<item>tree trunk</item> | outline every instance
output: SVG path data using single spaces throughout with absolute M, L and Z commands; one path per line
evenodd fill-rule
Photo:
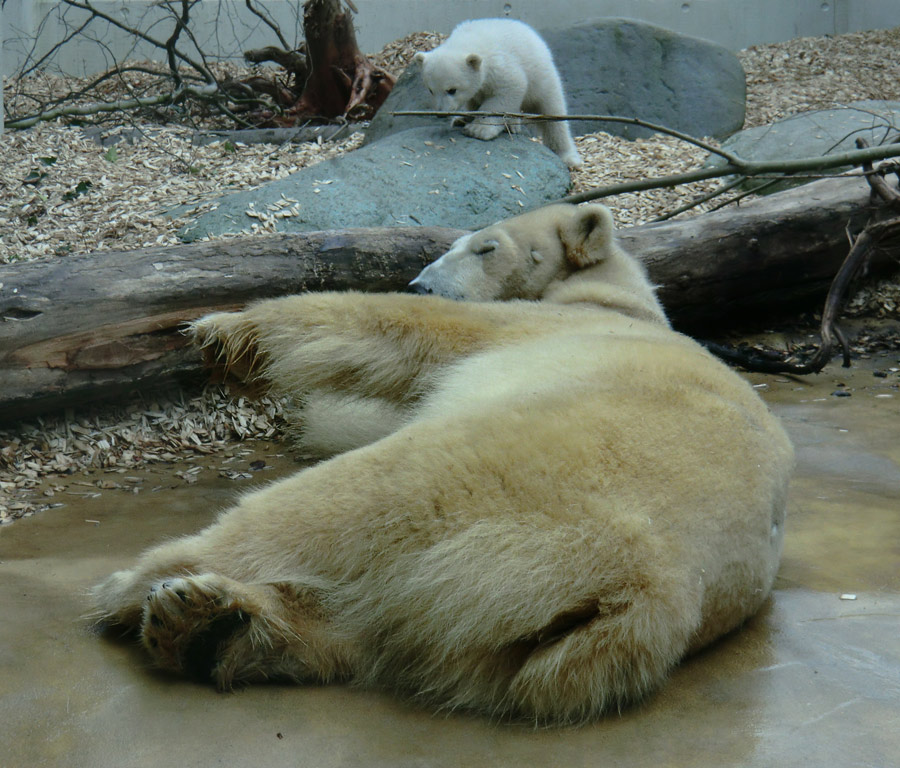
M 295 103 L 281 115 L 260 114 L 261 125 L 287 127 L 317 119 L 349 118 L 354 119 L 370 119 L 389 95 L 394 84 L 393 76 L 372 64 L 359 49 L 354 30 L 352 17 L 339 0 L 308 0 L 304 5 L 304 23 L 305 45 L 301 52 L 288 52 L 273 47 L 245 52 L 245 58 L 255 62 L 273 60 L 283 65 L 293 76 L 294 89 L 300 94 Z M 302 67 L 300 60 L 304 52 L 305 56 Z
M 438 228 L 404 228 L 347 230 L 246 238 L 126 252 L 104 252 L 0 267 L 0 421 L 83 400 L 97 399 L 198 371 L 199 357 L 178 331 L 180 325 L 209 311 L 239 308 L 251 300 L 311 290 L 401 291 L 424 265 L 442 253 L 462 231 Z M 867 184 L 857 177 L 815 183 L 735 208 L 680 221 L 632 228 L 619 233 L 623 247 L 642 258 L 676 327 L 710 337 L 735 320 L 764 319 L 809 307 L 811 301 L 821 301 L 849 248 L 845 230 L 858 231 L 873 212 Z M 869 268 L 872 272 L 896 265 L 900 243 L 883 244 Z

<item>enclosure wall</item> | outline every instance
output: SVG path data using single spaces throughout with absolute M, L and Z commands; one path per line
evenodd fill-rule
M 358 41 L 363 51 L 376 52 L 386 43 L 415 31 L 433 30 L 445 33 L 465 18 L 508 16 L 523 20 L 538 28 L 562 26 L 596 17 L 617 16 L 640 19 L 689 35 L 705 38 L 735 50 L 755 44 L 781 41 L 800 36 L 816 36 L 900 25 L 900 0 L 645 0 L 391 0 L 355 0 Z M 68 6 L 62 19 L 59 0 L 4 0 L 4 74 L 19 72 L 25 62 L 35 62 L 86 18 L 86 12 Z M 191 7 L 192 29 L 205 55 L 239 57 L 244 49 L 277 43 L 272 30 L 247 10 L 244 0 L 206 0 Z M 135 48 L 128 35 L 95 20 L 89 27 L 89 35 L 79 35 L 60 50 L 53 63 L 54 69 L 78 75 L 99 71 L 124 58 L 159 57 L 159 51 L 144 44 Z M 158 0 L 93 0 L 93 7 L 165 39 L 172 23 L 159 23 L 165 13 Z M 272 16 L 290 43 L 296 42 L 301 29 L 298 19 L 303 0 L 257 0 Z

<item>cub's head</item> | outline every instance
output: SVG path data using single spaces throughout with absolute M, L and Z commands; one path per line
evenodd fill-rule
M 577 206 L 558 203 L 495 224 L 457 240 L 445 254 L 424 269 L 410 284 L 411 289 L 420 294 L 433 294 L 459 300 L 481 301 L 541 298 L 549 286 L 564 279 L 576 271 L 611 258 L 620 253 L 615 245 L 613 220 L 609 211 L 602 205 Z
M 463 55 L 444 50 L 440 47 L 430 52 L 418 52 L 413 59 L 421 64 L 423 81 L 432 95 L 437 109 L 444 111 L 455 111 L 466 110 L 481 89 L 484 79 L 484 62 L 481 56 L 474 53 Z

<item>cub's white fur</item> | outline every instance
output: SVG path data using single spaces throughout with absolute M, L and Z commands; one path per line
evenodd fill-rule
M 441 46 L 430 52 L 418 52 L 415 58 L 422 63 L 423 80 L 435 99 L 438 108 L 444 111 L 525 112 L 558 115 L 566 114 L 566 104 L 561 81 L 548 46 L 533 29 L 522 22 L 509 19 L 482 19 L 460 23 Z M 571 167 L 580 166 L 581 160 L 566 122 L 546 122 L 538 125 L 544 142 Z M 505 126 L 502 118 L 477 118 L 464 127 L 464 133 L 486 141 L 497 136 L 507 127 L 514 131 L 516 125 Z
M 303 396 L 312 447 L 345 452 L 245 497 L 206 530 L 147 551 L 133 568 L 115 573 L 93 590 L 99 614 L 140 632 L 144 646 L 159 666 L 228 687 L 275 678 L 389 688 L 439 708 L 465 708 L 547 724 L 576 723 L 637 700 L 661 684 L 679 659 L 738 626 L 766 600 L 778 567 L 792 449 L 782 429 L 749 385 L 688 338 L 672 331 L 641 267 L 615 245 L 609 213 L 601 206 L 557 206 L 522 215 L 463 238 L 414 281 L 414 289 L 435 295 L 331 293 L 309 294 L 257 303 L 242 312 L 212 314 L 194 323 L 193 334 L 214 360 L 280 392 Z

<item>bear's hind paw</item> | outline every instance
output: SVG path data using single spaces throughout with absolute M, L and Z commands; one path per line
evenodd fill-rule
M 159 667 L 205 682 L 216 680 L 222 687 L 230 687 L 230 680 L 217 673 L 228 648 L 234 645 L 239 635 L 246 634 L 252 619 L 252 611 L 226 588 L 225 579 L 211 574 L 181 578 L 172 578 L 157 584 L 147 596 L 141 631 L 143 645 Z

